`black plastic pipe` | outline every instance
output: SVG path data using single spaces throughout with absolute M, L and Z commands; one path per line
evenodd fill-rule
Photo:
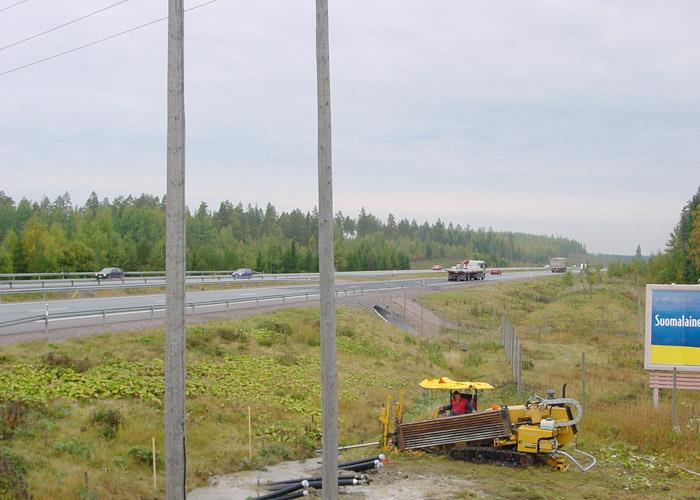
M 287 486 L 283 487 L 283 488 L 262 496 L 254 497 L 256 500 L 275 499 L 285 495 L 296 491 L 302 488 L 308 488 L 310 483 L 307 481 L 299 481 L 301 482 Z
M 305 480 L 308 481 L 318 481 L 323 479 L 320 477 L 307 477 L 305 478 L 293 479 L 266 483 L 264 486 L 267 490 L 277 489 L 293 483 L 297 483 Z M 354 474 L 355 475 L 339 476 L 338 475 L 338 479 L 363 479 L 362 475 Z
M 381 461 L 375 459 L 375 460 L 353 464 L 347 465 L 339 466 L 339 469 L 356 471 L 357 472 L 367 470 L 369 470 L 380 467 Z
M 275 497 L 274 500 L 288 500 L 303 497 L 310 495 L 309 494 L 307 490 L 302 490 L 304 491 L 299 491 L 283 496 L 279 497 Z
M 358 463 L 363 463 L 376 460 L 382 461 L 386 458 L 384 454 L 379 454 L 379 455 L 367 458 L 350 461 L 339 463 L 339 467 L 342 466 L 350 465 Z

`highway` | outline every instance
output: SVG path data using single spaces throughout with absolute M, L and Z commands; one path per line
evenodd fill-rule
M 0 280 L 0 296 L 17 293 L 37 293 L 111 289 L 165 287 L 165 277 L 159 273 L 154 272 L 140 276 L 130 276 L 120 279 L 106 279 L 98 280 L 94 278 L 68 277 L 45 278 L 43 274 L 12 274 L 0 275 L 4 279 Z M 297 281 L 318 281 L 318 273 L 302 273 L 274 274 L 258 273 L 249 278 L 235 278 L 228 272 L 223 271 L 203 272 L 189 272 L 186 281 L 187 285 L 211 285 L 254 282 Z M 352 271 L 336 273 L 336 277 L 379 277 L 423 274 L 444 275 L 444 271 L 422 270 L 376 270 L 374 271 Z M 521 270 L 534 271 L 542 268 L 507 268 L 512 271 Z
M 0 304 L 0 335 L 4 335 L 85 326 L 163 318 L 166 295 L 158 293 L 154 294 L 100 298 L 84 298 L 63 300 L 4 303 Z M 303 286 L 265 286 L 192 292 L 187 293 L 188 314 L 192 314 L 254 308 L 263 306 L 318 301 L 318 284 L 311 283 Z M 336 288 L 339 297 L 363 294 L 379 291 L 399 290 L 413 288 L 453 288 L 482 282 L 449 282 L 444 274 L 440 273 L 440 278 L 380 280 L 354 283 L 337 283 Z M 506 273 L 500 276 L 486 276 L 486 283 L 553 275 L 545 271 Z M 19 322 L 19 324 L 2 325 L 9 322 Z

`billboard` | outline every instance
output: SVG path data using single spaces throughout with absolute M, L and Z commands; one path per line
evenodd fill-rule
M 646 285 L 645 369 L 654 370 L 672 370 L 675 366 L 680 371 L 700 371 L 700 285 Z

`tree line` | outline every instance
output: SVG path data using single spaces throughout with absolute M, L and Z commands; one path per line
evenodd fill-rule
M 107 266 L 117 266 L 129 271 L 162 270 L 165 264 L 165 199 L 147 194 L 99 200 L 94 191 L 82 206 L 73 205 L 69 193 L 59 196 L 53 202 L 45 196 L 39 203 L 23 198 L 17 202 L 0 190 L 0 273 L 92 271 Z M 495 231 L 490 228 L 446 224 L 439 220 L 432 224 L 404 218 L 399 220 L 391 213 L 385 222 L 363 209 L 356 218 L 337 212 L 335 219 L 336 270 L 410 269 L 411 264 L 441 261 L 445 264 L 466 258 L 486 260 L 491 265 L 514 263 L 544 264 L 552 256 L 569 256 L 586 253 L 584 244 L 567 238 Z M 314 272 L 318 270 L 318 215 L 316 210 L 303 212 L 299 209 L 279 213 L 270 202 L 263 208 L 223 201 L 217 210 L 212 210 L 204 202 L 193 212 L 186 210 L 187 270 L 220 270 L 247 267 L 263 272 Z
M 663 283 L 696 284 L 700 278 L 700 186 L 695 194 L 682 209 L 679 220 L 671 233 L 664 251 L 645 260 L 641 259 L 641 248 L 637 248 L 638 261 L 624 263 L 620 262 L 610 264 L 608 270 L 609 274 L 621 276 L 636 274 L 638 265 L 642 281 L 649 283 Z

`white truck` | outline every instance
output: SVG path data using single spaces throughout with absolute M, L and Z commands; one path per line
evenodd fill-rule
M 550 258 L 550 271 L 554 273 L 557 272 L 566 272 L 567 268 L 567 259 L 562 257 L 557 257 L 555 258 Z
M 465 260 L 450 268 L 446 269 L 449 281 L 460 281 L 479 280 L 483 280 L 485 276 L 485 271 L 486 265 L 484 261 L 478 260 Z

